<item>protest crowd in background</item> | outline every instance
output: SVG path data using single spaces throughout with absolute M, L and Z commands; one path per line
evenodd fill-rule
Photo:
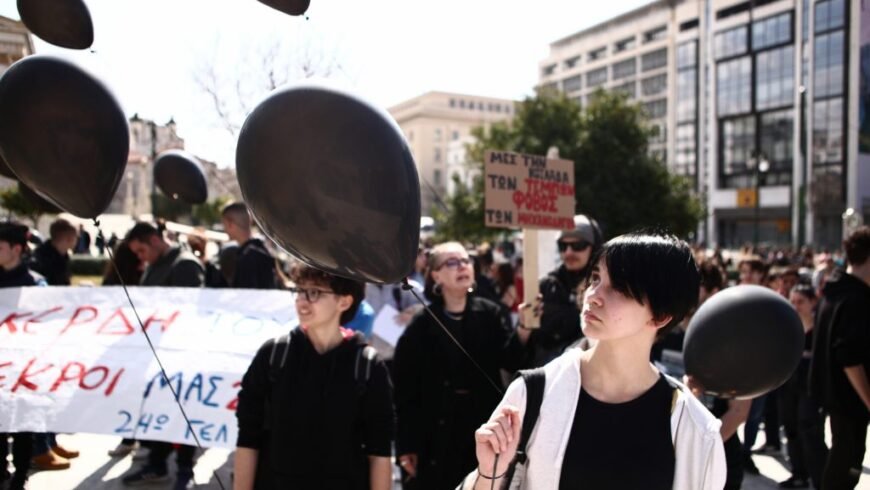
M 100 285 L 212 288 L 287 289 L 293 293 L 301 327 L 250 352 L 252 363 L 241 383 L 237 416 L 239 425 L 234 477 L 236 488 L 283 488 L 388 489 L 397 478 L 406 490 L 453 488 L 475 470 L 475 430 L 487 421 L 502 397 L 491 383 L 503 391 L 518 370 L 543 366 L 570 349 L 589 347 L 581 332 L 579 315 L 593 257 L 609 238 L 593 219 L 582 216 L 550 246 L 558 248 L 560 261 L 535 285 L 523 284 L 521 246 L 516 240 L 478 244 L 422 242 L 408 286 L 365 284 L 327 274 L 300 263 L 277 261 L 274 245 L 257 234 L 244 204 L 227 205 L 222 214 L 223 231 L 231 238 L 210 257 L 207 237 L 201 230 L 184 235 L 167 231 L 161 223 L 137 223 L 123 237 L 93 237 L 64 219 L 57 219 L 41 244 L 28 227 L 12 222 L 0 224 L 0 287 L 63 286 L 77 282 L 70 272 L 70 254 L 112 253 L 118 269 L 108 263 Z M 779 486 L 785 488 L 853 488 L 861 477 L 870 395 L 855 388 L 870 366 L 870 229 L 862 227 L 838 250 L 771 248 L 724 250 L 695 245 L 693 251 L 701 276 L 699 303 L 733 284 L 755 284 L 772 289 L 790 301 L 800 315 L 807 338 L 802 361 L 788 383 L 750 402 L 696 395 L 720 421 L 727 463 L 727 489 L 740 489 L 744 473 L 757 474 L 753 453 L 785 455 L 792 475 Z M 116 458 L 134 454 L 139 464 L 121 478 L 128 485 L 162 481 L 176 489 L 191 487 L 196 447 L 156 441 L 125 439 L 108 456 Z M 53 433 L 0 433 L 0 457 L 11 455 L 11 466 L 0 468 L 1 488 L 23 489 L 29 471 L 62 471 L 75 463 L 79 448 L 60 446 Z M 683 380 L 682 347 L 691 312 L 675 329 L 657 339 L 650 359 L 662 372 Z M 521 310 L 531 307 L 541 317 L 540 329 L 523 328 Z M 382 337 L 375 323 L 386 308 L 395 331 Z M 539 288 L 539 301 L 530 305 L 521 304 L 525 287 Z M 477 366 L 444 335 L 435 317 L 453 334 Z M 825 418 L 830 417 L 833 447 L 825 444 Z M 178 474 L 169 474 L 166 461 L 176 453 Z M 764 445 L 755 443 L 758 432 L 764 431 Z M 431 308 L 434 318 L 425 311 L 418 296 Z

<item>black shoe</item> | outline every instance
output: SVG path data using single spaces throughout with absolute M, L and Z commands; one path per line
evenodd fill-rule
M 194 473 L 190 470 L 179 470 L 177 474 L 175 482 L 172 490 L 184 490 L 194 488 Z
M 146 466 L 134 473 L 123 477 L 122 482 L 125 485 L 132 486 L 169 481 L 168 471 L 164 469 L 161 471 L 156 468 Z
M 779 488 L 809 488 L 809 484 L 808 480 L 792 476 L 788 479 L 784 481 L 779 483 Z

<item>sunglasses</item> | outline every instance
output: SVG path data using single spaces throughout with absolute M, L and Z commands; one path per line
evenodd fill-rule
M 453 269 L 457 269 L 461 266 L 467 266 L 471 264 L 471 260 L 468 258 L 450 258 L 445 261 L 435 268 L 435 270 L 439 270 L 445 267 Z
M 311 288 L 304 288 L 292 287 L 287 290 L 298 295 L 305 298 L 307 302 L 311 303 L 315 303 L 319 300 L 322 295 L 329 294 L 338 295 L 334 292 Z
M 577 242 L 569 242 L 557 241 L 558 250 L 561 252 L 565 252 L 569 248 L 576 252 L 584 251 L 592 245 L 588 242 L 583 241 Z

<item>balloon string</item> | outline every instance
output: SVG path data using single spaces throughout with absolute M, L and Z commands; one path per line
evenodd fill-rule
M 114 257 L 111 247 L 108 247 L 109 258 L 117 275 L 129 303 L 133 311 L 135 317 L 157 363 L 164 381 L 171 391 L 185 421 L 187 429 L 192 436 L 197 446 L 200 450 L 204 450 L 180 401 L 180 397 L 174 388 L 158 355 L 151 339 L 147 332 L 132 300 L 126 285 Z M 102 231 L 99 227 L 100 223 L 98 219 L 94 219 L 94 224 L 97 229 L 99 237 L 105 241 L 105 237 Z M 215 469 L 212 472 L 222 490 L 226 490 L 221 479 Z
M 470 361 L 499 394 L 503 396 L 503 390 L 498 385 L 473 358 L 440 320 L 411 286 L 406 278 L 402 283 L 402 288 L 407 291 L 410 291 L 412 295 L 416 298 L 431 317 L 441 328 L 445 333 L 455 344 L 459 349 Z

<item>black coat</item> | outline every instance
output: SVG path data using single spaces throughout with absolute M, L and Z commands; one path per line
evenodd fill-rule
M 8 271 L 0 268 L 0 287 L 15 287 L 38 286 L 43 286 L 48 285 L 44 278 L 38 273 L 31 271 L 23 261 L 19 266 Z
M 31 268 L 45 277 L 49 285 L 57 286 L 71 285 L 70 259 L 68 254 L 62 254 L 52 245 L 51 241 L 47 241 L 35 249 L 32 257 Z
M 526 352 L 527 358 L 524 367 L 531 368 L 542 366 L 559 356 L 568 347 L 583 337 L 580 321 L 580 312 L 576 300 L 576 290 L 585 273 L 573 273 L 567 270 L 563 265 L 546 276 L 539 282 L 539 291 L 542 297 L 543 309 L 540 328 L 533 331 L 526 346 Z
M 237 252 L 235 272 L 231 287 L 236 288 L 259 289 L 274 289 L 278 287 L 278 280 L 275 260 L 260 239 L 252 238 L 240 246 Z
M 476 368 L 429 315 L 424 310 L 414 318 L 400 338 L 394 354 L 393 373 L 398 421 L 397 454 L 418 454 L 417 488 L 424 489 L 454 488 L 468 472 L 476 467 L 474 431 L 489 418 L 503 396 Z M 451 321 L 444 312 L 444 303 L 440 298 L 432 303 L 431 309 L 491 379 L 502 389 L 500 367 L 512 371 L 518 369 L 523 357 L 522 347 L 511 326 L 507 314 L 496 303 L 482 298 L 469 296 L 461 321 Z

